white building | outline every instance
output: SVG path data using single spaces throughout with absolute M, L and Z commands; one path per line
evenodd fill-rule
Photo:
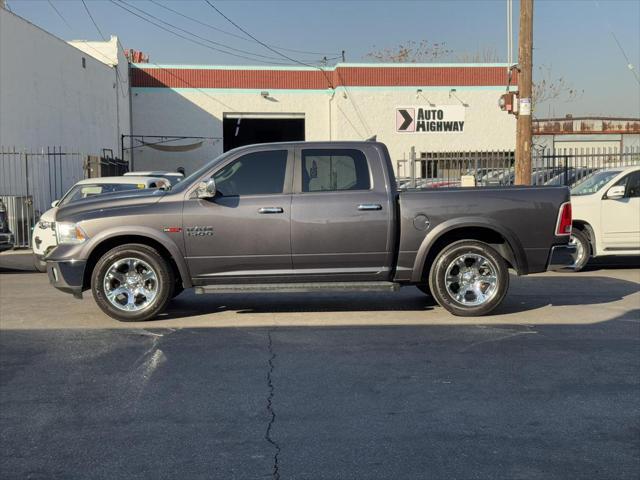
M 112 150 L 114 156 L 119 156 L 122 135 L 130 132 L 130 111 L 128 63 L 116 36 L 107 42 L 64 41 L 3 8 L 0 8 L 0 147 L 34 151 L 56 146 L 92 155 L 101 155 L 104 149 Z
M 515 117 L 500 110 L 497 99 L 506 91 L 507 69 L 505 64 L 341 64 L 324 70 L 305 67 L 263 67 L 160 65 L 134 64 L 131 71 L 132 91 L 132 147 L 135 169 L 175 169 L 182 166 L 189 172 L 208 160 L 233 147 L 256 142 L 303 140 L 363 140 L 374 136 L 388 145 L 393 161 L 407 158 L 412 146 L 419 152 L 514 150 L 516 123 Z

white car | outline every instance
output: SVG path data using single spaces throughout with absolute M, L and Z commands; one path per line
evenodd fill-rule
M 37 270 L 41 272 L 46 271 L 46 264 L 43 259 L 49 251 L 57 245 L 54 220 L 57 208 L 87 197 L 108 193 L 130 190 L 149 188 L 159 188 L 168 189 L 171 185 L 168 179 L 157 177 L 135 176 L 119 176 L 115 177 L 104 177 L 81 180 L 68 190 L 66 194 L 59 200 L 52 202 L 52 208 L 41 215 L 32 232 L 32 244 L 34 256 L 34 264 Z
M 640 255 L 640 166 L 599 170 L 571 189 L 571 199 L 573 218 L 573 225 L 571 243 L 576 245 L 576 258 L 574 269 L 578 271 L 585 267 L 591 257 L 610 255 Z
M 172 187 L 179 182 L 184 179 L 184 174 L 179 172 L 157 171 L 145 171 L 135 172 L 126 172 L 123 176 L 137 176 L 158 177 L 168 179 Z

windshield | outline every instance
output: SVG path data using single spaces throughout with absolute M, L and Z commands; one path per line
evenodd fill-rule
M 58 205 L 61 206 L 89 197 L 103 194 L 131 190 L 135 190 L 146 186 L 143 184 L 83 184 L 81 185 L 76 185 L 70 189 L 68 193 L 62 198 Z
M 621 172 L 618 170 L 608 170 L 606 171 L 599 171 L 588 177 L 580 183 L 575 186 L 571 191 L 571 195 L 576 196 L 589 195 L 597 192 L 614 177 Z

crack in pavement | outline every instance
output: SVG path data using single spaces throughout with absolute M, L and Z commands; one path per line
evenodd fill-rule
M 265 439 L 275 448 L 272 476 L 273 480 L 280 480 L 279 463 L 279 457 L 281 449 L 280 445 L 272 438 L 271 431 L 276 419 L 276 415 L 273 406 L 273 401 L 275 394 L 275 389 L 272 376 L 275 368 L 276 353 L 273 349 L 273 343 L 271 331 L 268 331 L 268 351 L 270 356 L 268 361 L 269 369 L 267 375 L 267 382 L 269 393 L 267 399 L 267 411 L 270 415 L 270 419 L 265 434 Z

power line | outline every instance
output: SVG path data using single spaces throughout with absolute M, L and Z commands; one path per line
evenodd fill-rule
M 174 73 L 170 70 L 154 62 L 148 62 L 160 70 L 166 73 L 170 76 L 179 80 L 188 86 L 200 92 L 210 99 L 218 103 L 230 111 L 236 111 L 236 109 L 213 96 L 203 89 L 196 86 L 183 77 Z M 113 0 L 109 0 L 115 5 L 127 11 L 133 15 L 166 31 L 174 35 L 196 44 L 218 51 L 216 48 L 206 45 L 165 28 L 128 9 L 124 6 L 117 3 Z M 242 56 L 227 53 L 230 55 L 241 57 Z M 271 62 L 263 62 L 267 64 Z
M 354 131 L 360 137 L 364 139 L 365 137 L 356 127 L 349 117 L 342 109 L 338 103 L 336 107 L 351 126 Z
M 123 98 L 126 98 L 126 93 L 123 86 L 126 83 L 120 76 L 117 66 L 112 66 L 115 70 L 118 86 Z M 92 50 L 96 53 L 103 58 L 110 64 L 112 59 L 108 57 L 102 52 L 92 46 L 88 41 L 84 40 L 78 40 L 78 42 L 82 42 L 85 46 Z M 51 0 L 47 0 L 49 4 L 58 16 L 73 33 L 74 30 L 66 19 L 61 13 L 55 6 Z
M 336 67 L 336 72 L 347 95 L 347 99 L 351 102 L 355 112 L 364 128 L 366 133 L 370 136 L 372 132 L 368 124 L 364 118 L 355 100 L 347 86 L 347 82 L 345 82 L 339 70 Z
M 267 44 L 261 41 L 239 25 L 232 20 L 223 13 L 208 0 L 203 0 L 220 15 L 235 27 L 264 47 L 282 57 L 292 62 L 305 66 L 317 69 L 321 71 L 331 89 L 334 88 L 333 84 L 330 79 L 322 68 L 318 66 L 309 64 L 295 59 L 273 48 Z
M 635 71 L 634 66 L 630 60 L 623 47 L 614 32 L 614 30 L 609 21 L 606 15 L 604 18 L 606 23 L 613 38 L 624 58 L 627 64 L 627 68 L 630 70 L 638 84 L 640 84 L 640 79 L 639 75 L 637 71 Z M 600 8 L 600 4 L 598 0 L 594 0 L 594 3 L 599 10 Z
M 164 5 L 156 0 L 148 0 L 152 3 L 162 8 L 182 17 L 215 31 L 241 40 L 250 42 L 252 40 L 240 35 L 221 29 L 199 20 L 198 19 L 187 15 L 181 12 Z M 269 46 L 281 50 L 310 55 L 318 55 L 322 56 L 329 55 L 337 55 L 337 52 L 316 52 L 301 50 L 299 50 L 271 45 Z M 341 58 L 338 56 L 334 58 Z
M 72 28 L 65 18 L 55 6 L 52 1 L 53 0 L 48 0 L 48 2 L 51 7 L 55 12 L 57 15 L 70 30 L 74 30 Z
M 224 14 L 220 10 L 207 0 L 204 1 L 226 20 L 239 30 L 245 34 L 264 47 L 276 54 L 292 62 L 307 66 L 311 66 L 310 65 L 295 59 L 285 54 L 284 54 L 258 39 L 246 30 L 240 26 Z
M 249 51 L 238 49 L 222 43 L 220 43 L 198 35 L 161 19 L 140 8 L 135 6 L 130 3 L 120 0 L 119 1 L 125 4 L 129 7 L 149 17 L 186 34 L 215 45 L 234 51 L 241 53 L 273 60 L 280 60 L 277 58 L 272 56 L 268 56 Z
M 146 22 L 151 24 L 173 35 L 190 42 L 203 47 L 228 55 L 253 61 L 267 64 L 282 65 L 281 63 L 272 62 L 249 57 L 243 55 L 231 53 L 209 45 L 169 29 L 131 10 L 121 3 L 111 0 L 109 2 Z
M 295 63 L 315 68 L 321 71 L 331 89 L 334 89 L 333 84 L 323 68 L 305 63 L 290 57 L 274 49 L 258 39 L 224 14 L 208 0 L 204 0 L 208 5 L 235 27 L 260 44 L 271 51 Z M 366 131 L 371 132 L 358 107 L 355 101 L 352 97 L 346 86 L 346 82 L 343 81 L 344 86 L 348 99 L 352 104 L 359 119 Z M 337 74 L 342 79 L 340 72 L 336 69 Z
M 639 85 L 640 85 L 640 79 L 639 75 L 637 71 L 635 71 L 634 66 L 631 62 L 624 49 L 620 43 L 618 39 L 613 30 L 610 31 L 610 32 L 614 39 L 621 52 L 627 63 L 627 68 L 631 71 Z
M 92 15 L 85 1 L 86 0 L 81 0 L 84 7 L 93 24 L 98 32 L 103 41 L 106 41 L 106 37 L 103 34 L 95 20 Z

